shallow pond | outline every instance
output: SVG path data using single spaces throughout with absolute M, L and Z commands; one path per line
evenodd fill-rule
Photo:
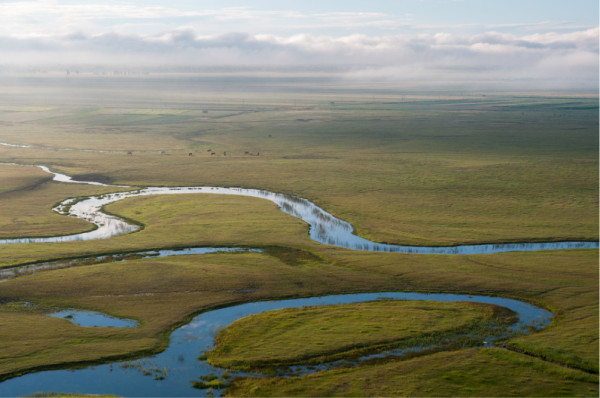
M 93 311 L 88 311 L 72 309 L 65 310 L 49 313 L 48 316 L 67 320 L 77 325 L 85 327 L 116 327 L 120 328 L 125 327 L 136 327 L 138 323 L 134 320 L 112 317 L 105 314 Z
M 591 248 L 598 248 L 598 242 L 556 242 L 464 245 L 435 247 L 395 245 L 373 242 L 355 235 L 350 224 L 333 216 L 306 199 L 284 194 L 255 189 L 210 187 L 151 187 L 132 191 L 99 195 L 76 201 L 70 197 L 54 208 L 57 212 L 86 220 L 97 226 L 95 230 L 78 234 L 44 238 L 0 239 L 0 244 L 21 243 L 58 242 L 98 239 L 129 233 L 139 229 L 137 225 L 130 224 L 119 218 L 102 212 L 103 206 L 123 199 L 140 196 L 179 194 L 213 194 L 247 196 L 265 199 L 273 202 L 285 213 L 302 220 L 310 225 L 309 234 L 310 238 L 321 243 L 355 250 L 421 254 L 475 254 L 504 252 Z M 37 166 L 54 175 L 54 180 L 62 182 L 107 185 L 91 181 L 74 181 L 71 177 L 50 171 L 46 166 Z
M 222 373 L 222 370 L 209 365 L 204 361 L 196 359 L 202 352 L 212 347 L 214 335 L 221 328 L 242 317 L 261 312 L 280 308 L 352 303 L 380 299 L 454 301 L 467 301 L 494 304 L 508 308 L 516 312 L 519 318 L 519 322 L 512 327 L 516 330 L 525 330 L 528 325 L 535 329 L 547 325 L 552 317 L 552 313 L 529 304 L 508 298 L 451 294 L 433 294 L 402 292 L 386 292 L 337 295 L 285 300 L 253 302 L 206 312 L 197 316 L 189 323 L 177 329 L 171 334 L 168 348 L 161 353 L 138 361 L 118 362 L 79 369 L 44 371 L 10 379 L 0 383 L 0 396 L 11 396 L 31 394 L 37 391 L 63 391 L 93 394 L 115 394 L 125 396 L 197 396 L 205 393 L 192 387 L 192 381 L 203 375 Z

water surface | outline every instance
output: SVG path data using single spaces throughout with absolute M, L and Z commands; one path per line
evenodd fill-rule
M 67 320 L 79 326 L 88 327 L 135 327 L 139 324 L 134 320 L 114 317 L 98 312 L 72 309 L 66 309 L 48 314 L 48 316 Z

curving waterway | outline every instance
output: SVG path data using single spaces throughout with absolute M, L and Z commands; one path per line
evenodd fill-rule
M 216 368 L 197 358 L 200 353 L 212 347 L 214 336 L 219 329 L 242 317 L 265 311 L 285 308 L 320 305 L 353 303 L 381 299 L 451 301 L 465 301 L 499 305 L 508 308 L 517 313 L 519 321 L 512 326 L 512 330 L 525 332 L 547 325 L 553 316 L 550 312 L 527 303 L 507 298 L 453 294 L 432 294 L 405 292 L 385 292 L 336 295 L 285 300 L 253 302 L 210 311 L 200 314 L 187 324 L 172 332 L 168 348 L 159 354 L 136 361 L 117 362 L 76 369 L 45 371 L 23 375 L 0 383 L 0 396 L 22 396 L 32 394 L 37 391 L 64 391 L 91 394 L 114 394 L 122 396 L 172 396 L 198 396 L 204 393 L 192 387 L 192 382 L 202 376 L 223 373 L 222 369 Z M 232 376 L 247 375 L 246 373 L 232 373 Z
M 245 196 L 266 199 L 276 204 L 280 210 L 309 224 L 309 237 L 320 243 L 356 250 L 367 251 L 421 254 L 476 254 L 521 251 L 598 248 L 598 242 L 553 242 L 488 244 L 445 246 L 417 246 L 397 245 L 373 242 L 353 234 L 353 228 L 348 222 L 338 219 L 306 199 L 284 194 L 255 189 L 212 187 L 149 187 L 130 191 L 98 195 L 80 200 L 68 198 L 53 209 L 59 213 L 79 218 L 93 223 L 97 228 L 91 231 L 72 235 L 38 238 L 0 239 L 0 244 L 61 242 L 98 239 L 102 239 L 137 231 L 139 227 L 102 211 L 103 206 L 128 198 L 141 196 L 183 194 L 212 194 Z M 43 170 L 54 175 L 54 181 L 121 187 L 127 186 L 108 185 L 92 181 L 76 181 L 66 175 L 54 172 L 46 167 L 37 165 Z

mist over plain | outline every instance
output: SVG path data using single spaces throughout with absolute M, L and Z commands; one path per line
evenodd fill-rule
M 339 37 L 304 34 L 286 36 L 240 33 L 200 35 L 192 27 L 145 35 L 120 33 L 50 35 L 27 37 L 0 37 L 0 52 L 4 55 L 0 63 L 0 75 L 7 77 L 17 75 L 47 75 L 75 77 L 80 76 L 157 76 L 163 74 L 218 76 L 228 75 L 272 77 L 293 76 L 328 78 L 348 83 L 388 82 L 421 86 L 467 86 L 472 89 L 555 90 L 597 91 L 598 82 L 598 27 L 574 32 L 521 35 L 489 32 L 471 36 L 452 33 L 376 36 L 357 34 Z

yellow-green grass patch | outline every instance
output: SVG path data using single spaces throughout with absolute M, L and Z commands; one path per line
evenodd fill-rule
M 361 366 L 354 368 L 326 371 L 302 377 L 280 378 L 249 378 L 234 380 L 232 386 L 226 391 L 225 396 L 436 396 L 591 396 L 596 396 L 598 392 L 598 377 L 496 348 L 484 349 L 473 348 L 454 352 L 444 352 L 402 361 L 393 361 Z
M 361 303 L 284 309 L 256 314 L 237 320 L 216 334 L 214 348 L 206 353 L 209 364 L 230 369 L 246 369 L 256 367 L 275 367 L 291 364 L 328 362 L 342 358 L 350 358 L 383 350 L 415 347 L 438 348 L 439 342 L 466 337 L 474 340 L 495 332 L 500 335 L 494 328 L 502 329 L 516 320 L 511 311 L 488 305 L 473 303 L 453 303 L 429 301 L 407 301 L 388 300 Z
M 24 191 L 31 190 L 43 183 L 51 179 L 51 175 L 44 172 L 40 169 L 35 167 L 19 166 L 15 165 L 3 164 L 0 167 L 0 180 L 3 184 L 0 184 L 0 193 L 2 196 L 3 202 L 8 193 L 18 191 Z

